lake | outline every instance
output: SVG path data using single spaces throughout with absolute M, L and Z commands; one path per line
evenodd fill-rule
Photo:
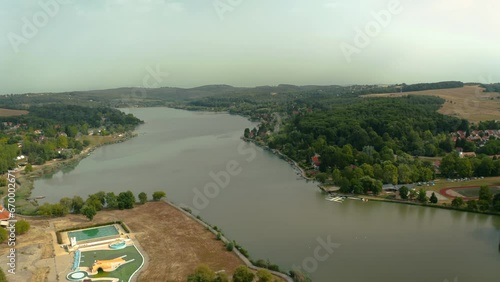
M 36 180 L 32 196 L 44 195 L 47 202 L 57 202 L 61 197 L 83 196 L 100 191 L 120 192 L 130 190 L 137 194 L 144 190 L 150 197 L 153 191 L 164 190 L 171 201 L 189 207 L 206 221 L 221 228 L 227 237 L 235 240 L 248 250 L 253 259 L 267 259 L 285 269 L 300 268 L 315 281 L 357 282 L 361 281 L 458 282 L 500 282 L 500 217 L 390 203 L 347 200 L 343 203 L 327 202 L 315 184 L 297 179 L 297 174 L 289 164 L 271 153 L 239 140 L 245 128 L 257 125 L 242 117 L 218 113 L 192 112 L 166 108 L 144 108 L 127 110 L 147 122 L 137 129 L 138 136 L 125 142 L 98 148 L 76 166 Z

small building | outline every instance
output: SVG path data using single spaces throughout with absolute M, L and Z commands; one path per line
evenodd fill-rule
M 319 169 L 319 167 L 321 164 L 320 160 L 319 159 L 320 156 L 317 154 L 314 155 L 316 156 L 311 157 L 311 164 L 314 168 L 315 169 Z
M 9 220 L 11 217 L 12 216 L 10 212 L 2 206 L 0 206 L 0 226 L 5 227 L 7 227 L 9 224 Z

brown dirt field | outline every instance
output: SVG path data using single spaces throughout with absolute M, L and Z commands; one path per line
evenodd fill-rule
M 61 255 L 62 250 L 56 245 L 57 251 L 53 246 L 55 236 L 51 235 L 51 224 L 58 230 L 74 227 L 85 227 L 93 224 L 117 221 L 123 221 L 131 229 L 131 237 L 137 239 L 145 257 L 146 262 L 140 273 L 137 281 L 186 281 L 187 276 L 200 264 L 205 264 L 215 271 L 224 270 L 230 277 L 237 266 L 244 264 L 233 252 L 227 252 L 222 242 L 217 240 L 215 235 L 197 222 L 182 212 L 164 202 L 149 202 L 143 205 L 137 205 L 134 209 L 126 210 L 99 211 L 91 223 L 81 215 L 68 215 L 63 218 L 44 219 L 40 218 L 27 218 L 31 225 L 31 229 L 27 234 L 19 236 L 19 244 L 15 247 L 20 251 L 26 248 L 35 249 L 37 254 L 28 256 L 24 259 L 26 265 L 36 265 L 36 262 L 42 258 L 48 258 L 52 261 L 55 254 Z M 28 267 L 23 271 L 15 274 L 17 281 L 47 281 L 54 274 L 54 270 L 50 268 L 51 274 L 47 270 L 47 264 L 41 264 L 37 266 Z M 0 246 L 0 255 L 5 258 L 8 251 L 7 244 L 3 242 Z M 59 273 L 66 267 L 63 265 L 57 265 Z M 276 277 L 277 281 L 284 281 L 283 279 Z M 17 267 L 24 267 L 23 263 Z M 61 282 L 66 280 L 60 277 Z M 0 257 L 0 262 L 4 261 Z
M 28 114 L 28 111 L 22 110 L 16 110 L 10 109 L 0 108 L 0 117 L 18 116 Z
M 130 210 L 99 211 L 92 223 L 101 223 L 121 220 L 125 222 L 149 258 L 147 268 L 141 271 L 138 281 L 185 281 L 188 275 L 200 264 L 205 264 L 216 271 L 225 269 L 227 273 L 232 273 L 236 267 L 243 264 L 234 253 L 225 251 L 222 242 L 216 240 L 215 236 L 205 228 L 165 202 L 150 202 L 144 205 L 139 205 Z M 64 221 L 54 224 L 58 230 L 69 227 L 89 225 L 88 221 L 81 216 L 70 215 L 66 217 L 72 221 Z
M 475 123 L 486 120 L 500 120 L 500 105 L 497 99 L 500 97 L 500 93 L 483 93 L 484 89 L 478 86 L 464 86 L 463 88 L 443 89 L 421 91 L 398 93 L 374 94 L 366 95 L 363 97 L 397 97 L 409 95 L 439 96 L 447 101 L 445 102 L 438 112 L 448 115 L 463 118 Z

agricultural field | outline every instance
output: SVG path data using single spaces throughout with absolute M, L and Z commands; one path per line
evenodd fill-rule
M 17 116 L 24 115 L 28 114 L 28 111 L 22 110 L 16 110 L 10 109 L 0 108 L 0 117 L 4 117 Z
M 500 102 L 499 104 L 500 93 L 492 92 L 484 92 L 484 89 L 479 86 L 464 86 L 463 88 L 441 89 L 421 91 L 397 93 L 371 94 L 363 96 L 366 97 L 397 97 L 411 95 L 436 96 L 443 98 L 445 102 L 439 110 L 440 113 L 466 119 L 474 123 L 486 120 L 500 120 Z

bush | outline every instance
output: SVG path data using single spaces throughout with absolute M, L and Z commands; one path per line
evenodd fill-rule
M 17 235 L 21 235 L 26 233 L 30 229 L 30 225 L 27 221 L 23 220 L 20 220 L 15 223 L 15 232 Z
M 235 271 L 233 275 L 233 281 L 236 282 L 252 282 L 254 279 L 255 275 L 245 266 L 239 266 Z
M 264 269 L 261 269 L 257 271 L 258 282 L 272 282 L 274 278 L 273 278 L 272 274 L 268 271 Z
M 141 204 L 145 204 L 147 201 L 147 194 L 143 192 L 142 192 L 138 194 L 138 197 Z
M 232 242 L 228 242 L 226 245 L 226 250 L 229 251 L 233 251 L 234 246 Z
M 154 192 L 153 195 L 153 199 L 154 201 L 158 201 L 162 199 L 160 198 L 166 197 L 166 193 L 162 191 L 156 191 L 158 192 Z

